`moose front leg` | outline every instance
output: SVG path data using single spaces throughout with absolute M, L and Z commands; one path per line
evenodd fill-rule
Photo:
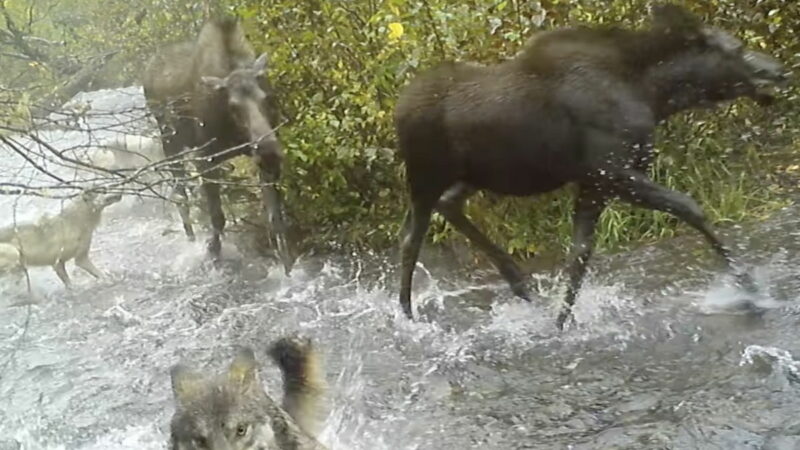
M 162 113 L 154 115 L 161 129 L 163 150 L 166 157 L 173 160 L 168 167 L 173 179 L 173 195 L 172 201 L 176 204 L 186 236 L 191 241 L 195 241 L 195 235 L 191 220 L 189 197 L 186 190 L 187 173 L 184 160 L 179 155 L 186 148 L 191 148 L 195 122 L 186 118 L 176 118 L 172 124 Z
M 220 187 L 217 182 L 220 172 L 218 167 L 213 168 L 204 172 L 202 187 L 205 195 L 212 226 L 212 236 L 208 239 L 207 247 L 209 252 L 215 260 L 219 260 L 221 255 L 221 237 L 224 231 L 226 220 L 221 204 L 220 191 Z
M 711 229 L 700 206 L 689 196 L 680 192 L 671 190 L 657 184 L 642 174 L 636 171 L 629 170 L 621 172 L 612 176 L 613 189 L 620 198 L 634 205 L 669 213 L 684 221 L 702 234 L 713 249 L 724 261 L 728 269 L 736 277 L 738 285 L 751 292 L 756 292 L 757 288 L 749 274 L 741 270 L 731 252 L 721 241 Z
M 254 159 L 259 168 L 263 208 L 266 216 L 269 232 L 275 244 L 278 255 L 284 267 L 285 274 L 289 275 L 295 261 L 287 235 L 287 228 L 284 215 L 283 200 L 278 185 L 281 175 L 282 156 L 276 146 L 269 152 L 255 154 Z
M 568 260 L 567 267 L 568 285 L 563 307 L 557 318 L 556 326 L 559 330 L 563 329 L 564 323 L 570 315 L 587 269 L 588 262 L 593 252 L 595 227 L 607 201 L 602 196 L 593 191 L 588 191 L 582 187 L 576 202 L 574 217 L 572 247 Z

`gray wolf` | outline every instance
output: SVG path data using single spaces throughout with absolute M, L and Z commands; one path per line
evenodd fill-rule
M 176 407 L 170 426 L 170 449 L 176 450 L 325 450 L 315 438 L 324 402 L 325 383 L 319 356 L 308 339 L 289 337 L 275 342 L 268 351 L 281 370 L 284 382 L 283 406 L 278 405 L 265 391 L 261 383 L 254 353 L 249 347 L 240 349 L 226 372 L 220 375 L 204 377 L 180 364 L 171 369 L 172 384 Z
M 0 269 L 8 273 L 34 266 L 51 266 L 66 287 L 70 287 L 70 279 L 65 267 L 67 261 L 74 259 L 76 265 L 96 278 L 101 278 L 102 274 L 94 265 L 89 257 L 93 233 L 100 223 L 103 210 L 110 205 L 120 201 L 121 196 L 116 194 L 101 196 L 92 192 L 84 192 L 67 204 L 59 214 L 52 216 L 44 216 L 35 223 L 17 225 L 0 229 Z
M 647 174 L 654 155 L 653 144 L 655 126 L 675 113 L 696 107 L 709 107 L 723 101 L 747 96 L 766 106 L 773 97 L 768 88 L 786 80 L 782 63 L 764 54 L 745 49 L 741 41 L 725 31 L 707 26 L 682 7 L 667 4 L 653 7 L 651 27 L 641 30 L 600 27 L 558 29 L 537 34 L 516 57 L 488 67 L 448 62 L 417 76 L 401 93 L 394 113 L 400 156 L 405 164 L 411 203 L 402 228 L 400 306 L 407 317 L 412 318 L 411 291 L 413 273 L 433 210 L 437 210 L 460 232 L 489 257 L 517 296 L 530 300 L 520 268 L 507 253 L 490 241 L 463 213 L 464 202 L 479 189 L 505 195 L 526 196 L 551 191 L 573 182 L 578 185 L 572 248 L 567 260 L 568 290 L 556 324 L 561 329 L 570 312 L 591 256 L 596 223 L 607 203 L 614 197 L 638 206 L 671 213 L 699 231 L 732 271 L 737 270 L 730 251 L 711 230 L 699 205 L 688 196 L 654 183 Z M 740 284 L 754 286 L 747 273 L 738 273 Z
M 160 161 L 164 158 L 161 143 L 158 139 L 146 136 L 126 134 L 118 134 L 93 150 L 89 157 L 89 161 L 94 165 L 112 170 L 129 169 L 136 169 Z
M 207 21 L 194 41 L 175 44 L 165 47 L 152 58 L 145 71 L 143 84 L 146 100 L 160 127 L 166 157 L 173 157 L 188 149 L 196 151 L 193 161 L 203 175 L 202 188 L 206 196 L 213 232 L 208 244 L 208 250 L 215 259 L 219 259 L 221 248 L 220 238 L 224 230 L 226 220 L 220 202 L 219 163 L 236 156 L 249 154 L 258 166 L 262 185 L 262 200 L 268 223 L 287 275 L 295 262 L 288 246 L 281 196 L 276 186 L 280 179 L 283 151 L 273 128 L 279 119 L 275 94 L 265 75 L 267 62 L 266 53 L 256 58 L 238 20 L 226 17 Z M 177 163 L 172 167 L 176 178 L 176 193 L 186 199 L 185 189 L 180 181 L 185 170 Z M 193 240 L 194 232 L 186 210 L 182 208 L 181 214 L 186 235 Z

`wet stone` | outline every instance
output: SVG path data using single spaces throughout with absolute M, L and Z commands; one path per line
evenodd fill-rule
M 562 419 L 571 416 L 574 412 L 573 408 L 567 404 L 562 402 L 558 402 L 551 405 L 545 408 L 546 414 L 552 419 Z
M 636 395 L 629 401 L 616 408 L 617 412 L 624 414 L 650 411 L 656 409 L 660 403 L 660 399 L 656 394 L 644 393 Z
M 773 437 L 768 439 L 765 444 L 762 450 L 800 450 L 800 436 L 780 436 L 778 437 Z
M 719 426 L 710 426 L 702 425 L 689 430 L 682 428 L 674 442 L 675 448 L 698 449 L 714 448 L 736 450 L 742 450 L 759 449 L 763 448 L 765 441 L 764 437 L 757 434 L 741 428 L 723 425 Z

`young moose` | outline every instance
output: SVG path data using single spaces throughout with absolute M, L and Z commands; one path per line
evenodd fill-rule
M 219 257 L 221 246 L 220 237 L 225 227 L 225 217 L 221 206 L 218 165 L 227 159 L 249 153 L 259 167 L 262 185 L 262 200 L 281 260 L 288 274 L 294 261 L 290 254 L 286 239 L 281 197 L 275 185 L 279 181 L 283 154 L 273 128 L 279 117 L 272 90 L 265 76 L 266 53 L 256 59 L 238 21 L 234 18 L 212 19 L 203 26 L 196 40 L 166 47 L 150 61 L 144 75 L 144 92 L 150 107 L 161 129 L 165 156 L 175 159 L 185 150 L 197 149 L 198 157 L 194 160 L 203 175 L 203 186 L 214 232 L 207 246 L 214 257 Z M 178 179 L 175 190 L 182 199 L 179 209 L 187 237 L 193 239 L 194 235 L 186 202 L 186 193 L 180 179 L 186 175 L 177 163 L 172 170 Z
M 417 77 L 400 95 L 395 116 L 400 154 L 406 165 L 411 204 L 403 228 L 400 303 L 405 314 L 412 319 L 411 290 L 413 270 L 434 208 L 492 260 L 515 294 L 529 301 L 521 270 L 509 255 L 492 243 L 463 213 L 464 201 L 479 189 L 519 197 L 551 191 L 573 181 L 579 188 L 575 208 L 572 250 L 567 262 L 569 282 L 564 307 L 556 322 L 561 329 L 575 300 L 592 251 L 594 228 L 604 207 L 614 197 L 645 208 L 669 212 L 701 232 L 731 270 L 735 270 L 732 254 L 711 231 L 698 204 L 685 194 L 666 189 L 650 180 L 646 174 L 653 157 L 653 135 L 656 125 L 677 112 L 746 96 L 766 105 L 772 98 L 766 89 L 785 79 L 782 64 L 766 55 L 744 49 L 742 43 L 727 32 L 704 25 L 679 5 L 654 6 L 651 28 L 639 31 L 610 28 L 572 28 L 539 33 L 516 58 L 488 68 L 450 62 Z

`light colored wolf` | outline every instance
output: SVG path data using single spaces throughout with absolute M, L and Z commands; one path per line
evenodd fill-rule
M 136 169 L 165 159 L 160 139 L 145 136 L 125 134 L 117 134 L 92 150 L 88 156 L 88 162 L 96 166 L 108 169 Z
M 75 260 L 76 265 L 89 273 L 96 278 L 100 278 L 102 274 L 89 259 L 89 252 L 94 231 L 100 223 L 102 212 L 106 207 L 121 200 L 121 195 L 107 195 L 100 197 L 97 193 L 87 191 L 72 201 L 56 216 L 44 216 L 35 223 L 12 226 L 0 230 L 0 273 L 22 272 L 25 268 L 33 266 L 52 266 L 66 287 L 70 287 L 70 280 L 65 268 L 65 263 L 71 259 Z
M 269 353 L 281 370 L 284 382 L 283 406 L 278 405 L 265 391 L 261 383 L 253 351 L 247 347 L 240 350 L 226 373 L 207 379 L 181 365 L 174 366 L 171 371 L 173 391 L 175 396 L 176 410 L 171 422 L 171 450 L 326 450 L 316 439 L 317 430 L 324 417 L 326 385 L 319 356 L 308 339 L 294 336 L 280 339 L 271 346 Z

